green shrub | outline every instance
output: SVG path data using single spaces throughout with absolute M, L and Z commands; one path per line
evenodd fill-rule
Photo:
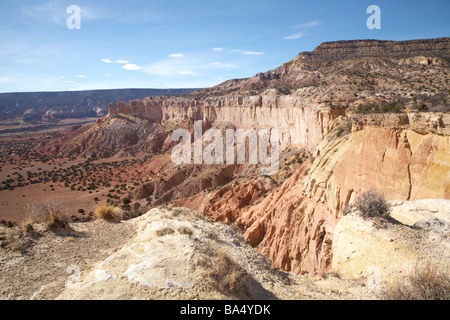
M 421 104 L 417 107 L 418 112 L 419 111 L 427 111 L 428 109 L 428 107 L 423 103 Z

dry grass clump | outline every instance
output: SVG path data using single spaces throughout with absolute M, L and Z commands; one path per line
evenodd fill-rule
M 213 285 L 220 291 L 240 299 L 247 298 L 251 298 L 249 295 L 250 277 L 245 270 L 222 250 L 217 251 L 213 251 L 208 272 L 209 278 L 213 281 Z
M 94 214 L 95 214 L 97 218 L 105 220 L 111 222 L 116 222 L 116 223 L 120 222 L 123 218 L 123 212 L 121 208 L 110 205 L 100 205 L 102 206 L 97 206 L 94 210 Z
M 27 208 L 25 213 L 25 217 L 18 226 L 13 226 L 0 234 L 0 246 L 8 250 L 24 253 L 33 242 L 33 241 L 43 233 L 48 231 L 67 232 L 71 232 L 73 231 L 69 224 L 70 218 L 62 203 L 51 200 L 48 200 L 43 202 L 30 204 Z
M 405 279 L 398 280 L 391 285 L 384 293 L 384 299 L 391 300 L 450 300 L 450 277 L 447 271 L 442 267 L 428 261 L 423 263 L 417 263 Z
M 18 227 L 13 228 L 9 229 L 4 232 L 0 232 L 0 247 L 4 248 L 10 251 L 21 252 L 21 253 L 25 252 L 28 247 L 32 242 L 32 239 L 24 232 Z
M 187 227 L 183 226 L 182 226 L 178 228 L 178 232 L 182 234 L 189 235 L 187 236 L 192 236 L 193 234 L 193 230 Z
M 173 234 L 175 231 L 171 228 L 165 227 L 167 228 L 163 228 L 156 231 L 156 235 L 159 237 L 165 236 L 166 235 Z
M 27 211 L 23 220 L 20 225 L 23 232 L 39 231 L 58 230 L 67 230 L 71 229 L 69 223 L 70 220 L 69 215 L 66 211 L 62 203 L 50 200 L 44 202 L 32 204 L 28 206 Z

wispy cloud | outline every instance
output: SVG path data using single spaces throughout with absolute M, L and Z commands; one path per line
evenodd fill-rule
M 323 22 L 316 20 L 305 23 L 299 24 L 295 26 L 294 27 L 294 28 L 299 29 L 312 28 L 317 26 L 323 24 Z
M 222 51 L 226 48 L 218 47 L 217 48 L 213 48 L 212 51 L 216 51 L 217 52 Z
M 80 78 L 84 78 L 87 76 L 85 75 L 78 75 L 75 77 Z
M 283 40 L 294 40 L 302 38 L 305 34 L 307 32 L 306 29 L 310 29 L 315 27 L 321 25 L 323 22 L 316 20 L 308 22 L 299 24 L 294 26 L 295 29 L 301 29 L 303 30 L 294 34 L 283 37 Z
M 247 51 L 239 49 L 235 49 L 228 52 L 233 53 L 239 53 L 243 55 L 261 55 L 265 54 L 265 52 L 249 51 Z
M 48 2 L 37 5 L 24 5 L 22 8 L 22 13 L 30 19 L 55 23 L 59 25 L 65 25 L 65 20 L 67 16 L 65 10 L 67 8 L 57 2 L 48 1 Z
M 182 53 L 176 53 L 172 54 L 169 54 L 169 57 L 174 58 L 183 58 L 184 56 L 184 54 Z
M 301 38 L 306 33 L 304 31 L 291 35 L 284 37 L 282 38 L 285 40 L 293 40 Z
M 123 64 L 127 64 L 130 62 L 126 60 L 118 60 L 116 61 L 114 62 L 116 63 Z
M 113 62 L 109 59 L 101 59 L 102 62 L 107 63 L 111 63 Z
M 225 70 L 238 69 L 238 66 L 232 63 L 216 61 L 211 62 L 205 61 L 205 59 L 198 56 L 191 56 L 187 57 L 183 56 L 176 59 L 171 58 L 156 62 L 143 66 L 142 71 L 148 74 L 163 77 L 190 76 L 204 76 L 215 70 L 221 69 Z
M 21 8 L 23 14 L 28 17 L 28 21 L 34 22 L 34 21 L 54 23 L 58 25 L 66 27 L 66 21 L 68 17 L 66 10 L 69 5 L 62 1 L 51 0 L 35 5 L 23 5 Z M 80 6 L 81 16 L 83 21 L 88 20 L 94 20 L 102 18 L 102 13 L 106 12 L 104 8 L 96 8 L 96 9 L 83 5 Z

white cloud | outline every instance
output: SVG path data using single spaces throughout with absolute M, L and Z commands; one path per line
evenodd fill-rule
M 113 76 L 111 74 L 107 73 L 103 75 L 107 76 L 105 77 L 108 77 Z
M 101 59 L 102 62 L 107 63 L 111 63 L 113 62 L 109 59 Z
M 129 64 L 124 64 L 126 65 L 122 66 L 123 69 L 130 70 L 139 70 L 143 68 L 135 64 L 127 63 Z
M 299 29 L 310 28 L 317 26 L 321 24 L 322 24 L 322 22 L 317 20 L 315 20 L 313 21 L 296 25 L 295 28 Z
M 76 77 L 80 78 L 84 78 L 87 76 L 83 75 L 78 75 Z
M 116 61 L 114 62 L 116 63 L 123 64 L 127 64 L 130 62 L 126 60 L 118 60 Z
M 243 55 L 262 55 L 266 53 L 264 52 L 248 51 L 243 50 L 239 49 L 235 49 L 235 50 L 228 51 L 231 53 L 239 53 Z
M 219 48 L 214 48 L 211 50 L 218 52 L 218 51 L 222 51 L 226 48 L 217 47 Z
M 177 53 L 173 54 L 169 54 L 169 57 L 174 58 L 183 58 L 184 56 L 184 54 L 182 53 Z
M 241 54 L 246 55 L 261 55 L 265 54 L 265 52 L 261 52 L 249 51 L 242 51 Z
M 301 32 L 299 33 L 298 33 L 284 37 L 283 39 L 286 40 L 293 40 L 298 39 L 302 37 L 303 37 L 303 36 L 305 32 Z

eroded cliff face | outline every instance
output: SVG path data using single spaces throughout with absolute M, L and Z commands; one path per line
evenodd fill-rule
M 290 145 L 307 147 L 310 152 L 314 152 L 318 144 L 328 131 L 332 121 L 345 111 L 329 107 L 317 102 L 313 103 L 298 96 L 258 95 L 257 96 L 217 97 L 195 100 L 188 98 L 178 98 L 151 97 L 141 100 L 131 100 L 128 107 L 125 102 L 117 102 L 117 109 L 112 102 L 109 107 L 109 115 L 113 117 L 120 114 L 133 115 L 161 123 L 202 120 L 206 123 L 226 123 L 236 128 L 248 129 L 275 128 L 280 131 L 280 144 L 282 149 Z
M 275 192 L 258 205 L 241 210 L 237 221 L 245 230 L 245 239 L 260 251 L 271 258 L 275 267 L 296 273 L 308 273 L 313 274 L 327 272 L 331 266 L 333 235 L 335 225 L 342 216 L 342 212 L 347 205 L 353 202 L 357 195 L 370 189 L 374 189 L 381 193 L 389 200 L 413 200 L 433 198 L 450 199 L 450 143 L 449 126 L 450 116 L 446 114 L 430 114 L 424 115 L 409 114 L 405 115 L 378 115 L 356 116 L 352 119 L 339 119 L 329 133 L 318 147 L 318 154 L 310 168 L 305 164 Z M 350 121 L 349 133 L 342 133 L 342 126 L 347 127 Z

